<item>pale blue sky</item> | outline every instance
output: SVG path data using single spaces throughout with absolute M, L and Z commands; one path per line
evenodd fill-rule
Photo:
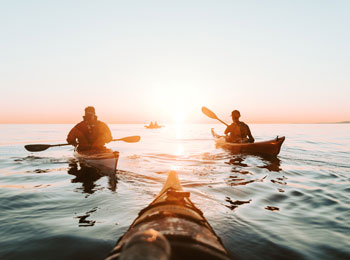
M 168 122 L 183 116 L 186 122 L 210 122 L 200 112 L 201 105 L 207 106 L 228 122 L 231 109 L 239 109 L 245 122 L 309 122 L 350 120 L 349 96 L 350 92 L 350 32 L 350 1 L 282 1 L 114 1 L 12 1 L 0 1 L 0 84 L 2 94 L 0 98 L 1 122 L 75 122 L 80 119 L 84 106 L 95 105 L 100 118 L 110 123 L 147 122 L 154 120 Z

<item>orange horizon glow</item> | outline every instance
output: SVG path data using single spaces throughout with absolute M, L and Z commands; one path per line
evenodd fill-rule
M 146 120 L 140 120 L 141 116 L 131 118 L 126 115 L 116 116 L 110 116 L 98 115 L 98 119 L 109 124 L 148 124 L 152 121 L 156 121 L 160 124 L 178 124 L 180 123 L 185 124 L 192 123 L 215 124 L 220 123 L 217 120 L 206 118 L 205 115 L 198 113 L 197 117 L 186 117 L 186 114 L 182 112 L 174 112 L 170 117 L 152 117 L 148 116 Z M 321 116 L 313 116 L 311 115 L 307 117 L 289 116 L 286 118 L 282 116 L 275 116 L 271 115 L 271 116 L 263 118 L 256 116 L 242 116 L 240 120 L 249 124 L 303 124 L 326 123 L 337 123 L 350 122 L 349 118 L 343 118 L 339 116 L 326 118 Z M 25 117 L 17 116 L 2 116 L 0 120 L 0 124 L 75 124 L 83 120 L 82 115 L 68 116 L 59 115 L 51 116 L 47 116 L 39 114 Z M 229 124 L 233 121 L 229 116 L 221 117 L 218 115 L 220 119 Z
M 166 88 L 159 86 L 154 86 L 125 100 L 119 97 L 117 91 L 111 96 L 105 93 L 97 92 L 97 98 L 93 97 L 77 102 L 73 102 L 61 100 L 44 100 L 35 102 L 30 106 L 8 105 L 2 112 L 0 119 L 0 124 L 75 124 L 83 120 L 84 108 L 91 105 L 95 107 L 98 119 L 109 124 L 148 124 L 152 121 L 156 121 L 160 124 L 209 123 L 215 124 L 220 122 L 209 118 L 201 112 L 201 107 L 206 106 L 211 110 L 222 120 L 229 124 L 233 121 L 230 115 L 232 110 L 237 109 L 241 112 L 241 121 L 250 124 L 287 124 L 332 123 L 350 120 L 350 111 L 342 107 L 342 103 L 331 108 L 323 106 L 316 109 L 306 98 L 303 102 L 299 100 L 286 103 L 282 100 L 263 99 L 259 96 L 247 99 L 244 92 L 236 91 L 235 95 L 213 95 L 211 89 L 207 87 L 202 88 L 197 85 L 186 84 L 184 80 Z M 24 101 L 17 103 L 24 104 Z
M 241 113 L 241 121 L 250 124 L 296 124 L 332 123 L 350 120 L 350 113 L 345 109 L 331 110 L 327 107 L 323 107 L 319 109 L 309 109 L 304 106 L 299 108 L 287 106 L 282 103 L 270 103 L 255 105 L 251 105 L 252 102 L 247 103 L 244 99 L 235 99 L 236 106 L 225 104 L 231 101 L 224 96 L 211 96 L 210 91 L 205 89 L 201 90 L 198 87 L 189 85 L 183 85 L 183 87 L 179 87 L 167 89 L 162 88 L 158 90 L 148 91 L 145 96 L 139 95 L 134 98 L 135 102 L 123 103 L 119 102 L 115 103 L 96 101 L 73 103 L 63 103 L 58 106 L 55 104 L 41 103 L 36 103 L 35 106 L 23 108 L 19 106 L 2 110 L 3 115 L 0 118 L 0 124 L 75 124 L 83 120 L 84 108 L 90 105 L 94 106 L 99 120 L 103 121 L 109 124 L 148 124 L 152 121 L 157 121 L 159 125 L 166 124 L 205 123 L 214 124 L 219 123 L 217 120 L 211 119 L 204 115 L 200 110 L 204 103 L 222 120 L 229 124 L 232 122 L 230 114 L 233 109 L 238 109 Z M 222 102 L 213 102 L 214 99 L 222 98 Z M 151 101 L 149 104 L 143 103 L 147 100 Z M 11 111 L 5 114 L 4 111 Z
M 164 106 L 164 109 L 160 109 L 157 105 L 153 112 L 150 106 L 144 111 L 140 109 L 129 114 L 128 111 L 122 111 L 117 108 L 115 114 L 109 110 L 104 110 L 98 106 L 95 106 L 98 119 L 109 124 L 148 124 L 152 121 L 156 121 L 160 124 L 206 123 L 213 124 L 219 123 L 218 121 L 207 117 L 201 112 L 201 106 L 194 107 L 189 104 L 187 109 L 183 102 L 181 107 L 175 106 Z M 261 116 L 251 107 L 246 111 L 240 108 L 241 114 L 240 120 L 249 124 L 302 124 L 325 123 L 334 123 L 350 121 L 350 117 L 346 111 L 331 114 L 329 111 L 322 111 L 315 113 L 302 111 L 284 112 L 286 113 L 267 112 L 261 113 L 265 115 Z M 84 106 L 70 110 L 67 108 L 61 108 L 57 111 L 41 110 L 23 110 L 19 109 L 10 113 L 1 116 L 0 120 L 0 124 L 75 124 L 83 120 L 83 112 Z M 224 111 L 212 109 L 220 119 L 229 124 L 233 121 L 230 116 L 231 109 L 235 108 L 227 108 L 227 111 Z

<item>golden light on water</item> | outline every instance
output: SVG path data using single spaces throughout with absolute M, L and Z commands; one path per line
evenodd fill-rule
M 182 144 L 177 144 L 177 148 L 175 154 L 176 155 L 183 155 L 184 153 L 184 148 Z
M 179 171 L 181 168 L 181 166 L 177 165 L 173 165 L 169 168 L 174 171 Z
M 176 126 L 176 139 L 182 139 L 183 137 L 183 123 L 177 123 Z
M 184 146 L 182 142 L 183 142 L 183 122 L 185 117 L 183 111 L 177 111 L 177 113 L 174 113 L 174 119 L 176 123 L 176 130 L 175 134 L 176 134 L 175 138 L 176 140 L 176 144 L 174 154 L 175 155 L 178 157 L 180 157 L 184 155 Z M 171 165 L 171 170 L 179 171 L 182 167 L 183 166 L 177 165 L 173 165 L 172 167 Z
M 177 116 L 178 121 L 176 123 L 176 134 L 177 146 L 176 150 L 175 155 L 183 155 L 184 151 L 184 147 L 182 143 L 183 135 L 183 123 L 184 115 L 183 113 L 179 113 L 178 118 Z

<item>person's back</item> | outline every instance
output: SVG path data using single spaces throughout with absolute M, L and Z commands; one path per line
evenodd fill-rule
M 225 135 L 227 135 L 226 139 L 228 142 L 239 143 L 247 143 L 245 142 L 254 143 L 254 140 L 255 141 L 251 133 L 248 125 L 243 122 L 239 121 L 240 113 L 238 110 L 233 110 L 231 116 L 232 114 L 232 117 L 233 123 L 227 127 L 225 131 Z
M 85 110 L 84 120 L 79 123 L 72 128 L 67 137 L 67 142 L 72 145 L 77 147 L 78 151 L 93 150 L 99 150 L 106 149 L 104 145 L 112 140 L 111 132 L 108 126 L 104 122 L 97 120 L 97 116 L 95 114 L 95 109 L 92 107 L 87 107 Z

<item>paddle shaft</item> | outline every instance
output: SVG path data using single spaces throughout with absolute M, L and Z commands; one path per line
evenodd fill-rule
M 210 118 L 215 119 L 219 121 L 224 124 L 224 125 L 229 126 L 229 125 L 217 117 L 217 115 L 212 111 L 206 107 L 202 107 L 202 112 L 207 116 Z
M 218 118 L 216 119 L 225 125 L 228 126 L 230 126 L 228 124 Z
M 113 139 L 110 141 L 122 141 L 131 143 L 136 142 L 138 142 L 140 140 L 140 136 L 130 136 L 126 137 L 117 139 Z
M 67 143 L 64 144 L 59 144 L 49 145 L 49 147 L 63 146 L 71 145 Z
M 46 144 L 42 144 L 24 145 L 25 149 L 31 152 L 37 152 L 46 150 L 51 147 L 64 146 L 71 145 L 67 143 L 64 144 L 52 144 L 54 145 Z M 140 136 L 128 136 L 130 137 L 126 137 L 118 139 L 113 139 L 110 141 L 122 141 L 130 143 L 138 142 L 140 140 Z

